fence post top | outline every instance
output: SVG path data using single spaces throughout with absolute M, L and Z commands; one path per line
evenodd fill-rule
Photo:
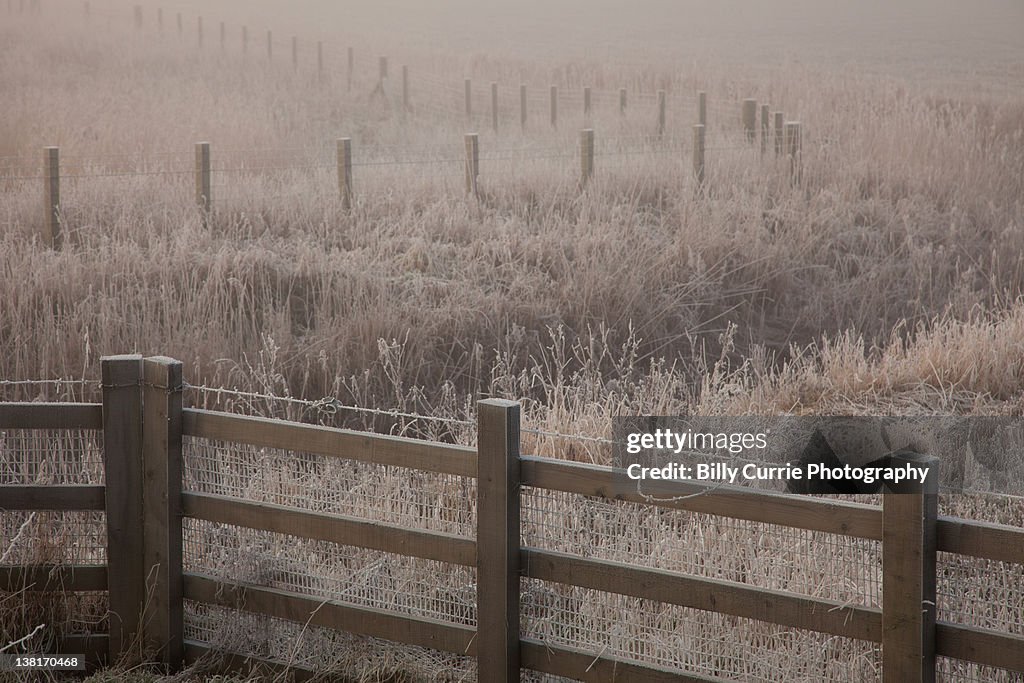
M 519 408 L 521 404 L 517 401 L 497 398 L 491 398 L 487 399 L 482 399 L 477 402 L 478 406 L 491 406 L 501 408 Z
M 142 361 L 143 357 L 141 354 L 134 353 L 132 354 L 121 354 L 102 356 L 100 358 L 101 363 L 136 361 Z

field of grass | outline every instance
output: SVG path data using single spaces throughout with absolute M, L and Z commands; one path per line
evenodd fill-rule
M 142 30 L 132 27 L 132 3 L 107 0 L 59 8 L 44 1 L 41 15 L 0 12 L 0 363 L 0 380 L 98 379 L 101 355 L 132 352 L 181 358 L 189 383 L 474 421 L 474 400 L 488 396 L 521 399 L 529 429 L 605 438 L 617 414 L 1022 415 L 1024 400 L 1024 14 L 1015 3 L 990 0 L 967 13 L 956 3 L 808 3 L 786 0 L 771 10 L 649 0 L 626 13 L 614 2 L 498 3 L 489 14 L 462 0 L 421 6 L 403 0 L 354 6 L 319 0 L 165 4 L 160 32 L 154 5 L 145 5 Z M 854 576 L 836 576 L 837 560 L 799 564 L 796 558 L 831 547 L 822 539 L 795 539 L 751 525 L 736 531 L 693 515 L 686 526 L 657 519 L 661 542 L 595 535 L 590 550 L 608 557 L 696 571 L 693 545 L 707 542 L 723 576 L 748 571 L 794 588 L 831 574 L 838 596 Z M 864 650 L 651 608 L 534 588 L 527 592 L 534 604 L 597 622 L 692 634 L 719 632 L 778 656 L 759 671 L 729 661 L 694 663 L 758 681 L 817 648 L 829 648 L 832 669 L 807 674 L 837 678 L 854 665 L 867 678 L 877 665 Z M 739 102 L 753 97 L 803 124 L 802 183 L 790 182 L 788 161 L 743 141 Z M 63 246 L 43 247 L 42 147 L 61 149 Z M 473 676 L 467 665 L 417 653 L 374 660 L 365 677 L 401 670 L 422 678 Z M 342 412 L 336 422 L 470 444 L 473 430 L 448 422 L 390 422 Z M 944 512 L 1024 525 L 1022 498 L 944 497 Z M 308 420 L 294 404 L 193 391 L 191 403 Z M 708 93 L 707 189 L 698 192 L 689 161 L 698 90 Z M 194 203 L 193 144 L 212 144 L 214 214 L 207 225 Z M 528 444 L 534 453 L 605 463 L 609 455 L 590 441 L 537 437 Z M 355 205 L 347 210 L 338 197 L 334 140 L 352 137 Z M 463 134 L 480 133 L 480 197 L 464 193 Z M 382 500 L 401 500 L 407 472 L 365 473 L 364 485 Z M 585 124 L 596 130 L 596 175 L 580 188 L 577 138 Z M 566 530 L 584 526 L 591 502 L 537 500 L 537 509 L 568 517 Z M 1018 568 L 967 568 L 989 577 L 1024 608 Z M 248 495 L 272 496 L 316 484 L 299 478 L 249 482 Z M 44 534 L 50 522 L 6 515 L 0 551 L 9 550 L 20 528 Z M 2 400 L 56 397 L 54 386 L 0 384 Z M 331 589 L 330 552 L 308 547 L 309 567 Z M 642 509 L 602 511 L 630 529 L 654 523 Z M 782 577 L 748 560 L 776 540 Z M 578 540 L 537 520 L 537 538 L 564 549 Z M 489 83 L 500 83 L 500 131 L 490 131 Z M 668 91 L 666 135 L 654 136 L 658 89 Z M 456 496 L 452 482 L 424 482 L 417 495 Z M 548 125 L 547 91 L 560 87 L 559 127 Z M 473 78 L 474 120 L 462 115 L 463 78 Z M 403 111 L 398 75 L 409 64 L 412 108 Z M 272 551 L 281 540 L 252 539 L 230 552 Z M 378 55 L 391 58 L 384 94 L 375 91 Z M 529 120 L 519 129 L 518 84 L 529 87 Z M 570 638 L 557 624 L 538 617 L 535 632 Z M 38 616 L 22 605 L 19 626 L 0 632 L 0 642 Z M 595 90 L 594 112 L 583 119 L 582 87 Z M 357 56 L 352 88 L 347 87 L 345 49 Z M 368 595 L 382 578 L 369 569 L 359 579 Z M 326 72 L 316 74 L 315 45 L 325 43 Z M 384 560 L 354 555 L 343 560 L 372 568 Z M 196 16 L 204 13 L 204 48 L 196 47 Z M 274 62 L 266 59 L 266 30 L 274 30 Z M 299 66 L 291 65 L 291 35 L 299 36 Z M 618 110 L 618 88 L 629 89 L 627 113 Z M 241 54 L 240 25 L 248 25 L 249 49 Z M 473 520 L 447 520 L 455 532 Z M 625 652 L 632 632 L 616 634 Z

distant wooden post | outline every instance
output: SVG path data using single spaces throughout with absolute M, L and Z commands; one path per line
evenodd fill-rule
M 550 123 L 553 128 L 557 128 L 558 98 L 558 89 L 556 85 L 552 85 L 550 88 Z
M 157 11 L 157 23 L 159 32 L 162 34 L 164 30 L 164 25 L 163 8 L 158 6 Z
M 143 26 L 143 11 L 141 5 L 134 5 L 134 22 L 136 29 L 141 30 Z
M 761 152 L 762 156 L 767 153 L 768 143 L 770 135 L 770 109 L 768 104 L 762 104 L 761 109 L 761 124 L 760 128 L 761 146 Z
M 525 130 L 527 122 L 527 113 L 528 109 L 527 104 L 527 87 L 525 84 L 521 84 L 519 89 L 520 109 L 520 117 L 521 129 Z
M 183 35 L 183 20 L 182 15 L 179 11 L 176 16 L 177 24 L 177 30 L 179 37 Z
M 339 195 L 342 202 L 342 207 L 346 210 L 351 209 L 353 202 L 352 177 L 351 138 L 341 138 L 337 140 L 337 170 L 339 191 Z
M 699 189 L 702 188 L 705 182 L 705 125 L 698 124 L 693 127 L 693 167 L 694 175 Z
M 226 25 L 224 21 L 219 22 L 219 29 L 220 47 L 223 52 L 226 47 Z
M 499 117 L 498 112 L 498 86 L 497 82 L 491 82 L 491 98 L 492 130 L 497 134 Z
M 44 221 L 44 239 L 51 248 L 60 248 L 62 241 L 61 229 L 60 180 L 59 147 L 45 147 L 44 152 L 44 204 L 45 208 Z
M 664 135 L 666 124 L 666 90 L 657 90 L 658 111 L 657 132 L 659 137 Z
M 201 48 L 203 47 L 203 20 L 201 15 L 197 19 L 197 39 L 198 47 Z
M 91 17 L 91 7 L 90 2 L 86 1 L 84 4 L 84 14 L 87 20 Z M 8 0 L 8 7 L 10 13 L 11 8 L 11 4 L 10 0 Z
M 196 201 L 201 213 L 204 225 L 206 225 L 212 212 L 212 184 L 210 160 L 210 144 L 206 142 L 200 142 L 195 144 L 195 170 L 196 192 Z
M 408 112 L 410 109 L 410 92 L 408 66 L 406 65 L 402 65 L 402 100 L 403 112 Z
M 626 88 L 619 88 L 619 101 L 620 115 L 625 115 L 627 106 L 627 92 Z
M 476 198 L 479 194 L 478 180 L 479 176 L 479 154 L 478 135 L 474 133 L 465 135 L 465 149 L 466 157 L 465 161 L 466 175 L 466 185 L 467 193 Z
M 384 91 L 384 85 L 388 77 L 388 58 L 382 55 L 379 59 L 378 88 L 382 94 Z
M 585 129 L 581 131 L 580 141 L 581 157 L 581 185 L 585 186 L 589 182 L 593 175 L 594 169 L 594 129 Z
M 583 90 L 583 108 L 584 120 L 589 122 L 592 109 L 592 91 L 590 86 L 585 86 Z
M 707 126 L 707 105 L 706 92 L 700 90 L 697 97 L 697 113 L 698 125 Z
M 291 50 L 293 69 L 297 71 L 298 67 L 298 41 L 297 36 L 293 36 L 291 40 Z
M 347 47 L 347 90 L 351 92 L 353 83 L 354 63 L 354 49 L 351 47 Z
M 785 137 L 787 153 L 790 159 L 791 180 L 798 185 L 802 179 L 801 136 L 801 127 L 799 122 L 787 122 L 785 125 Z
M 322 81 L 323 77 L 323 68 L 324 64 L 323 55 L 323 42 L 318 40 L 317 45 L 317 75 L 318 81 Z
M 268 30 L 266 34 L 266 45 L 268 62 L 272 61 L 273 57 L 273 42 L 272 31 Z
M 478 679 L 491 683 L 511 683 L 520 681 L 520 490 L 520 405 L 516 402 L 496 399 L 478 401 L 477 590 L 477 606 L 478 622 L 489 626 L 479 631 L 477 637 Z
M 892 466 L 899 467 L 910 464 L 930 470 L 923 486 L 903 487 L 883 494 L 882 584 L 882 650 L 884 683 L 932 683 L 935 679 L 936 555 L 937 500 L 939 469 L 939 458 L 909 453 L 898 453 L 892 457 Z
M 243 55 L 247 54 L 249 41 L 248 30 L 247 26 L 243 25 L 241 29 L 242 49 Z
M 464 78 L 464 110 L 467 121 L 472 121 L 472 105 L 471 78 Z
M 105 472 L 105 502 L 107 533 L 107 568 L 109 598 L 108 633 L 108 661 L 117 662 L 124 656 L 140 634 L 142 610 L 146 597 L 146 575 L 143 564 L 143 496 L 142 450 L 143 427 L 142 398 L 143 360 L 141 354 L 101 357 L 104 468 Z
M 784 142 L 783 138 L 784 132 L 784 113 L 780 111 L 776 111 L 774 114 L 774 132 L 775 152 L 776 156 L 780 156 L 784 150 Z
M 143 623 L 145 647 L 159 653 L 159 659 L 172 670 L 178 670 L 183 660 L 182 530 L 182 365 L 179 361 L 164 357 L 150 357 L 143 361 L 143 427 L 142 431 L 143 515 L 143 570 L 149 584 Z
M 756 127 L 757 101 L 753 99 L 745 99 L 742 104 L 742 121 L 747 143 L 753 143 L 756 139 Z

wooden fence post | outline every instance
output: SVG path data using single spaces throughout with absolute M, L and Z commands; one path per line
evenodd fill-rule
M 581 131 L 580 139 L 581 157 L 581 186 L 585 186 L 593 176 L 594 168 L 594 129 L 585 129 Z
M 347 90 L 351 91 L 353 82 L 354 62 L 354 49 L 351 47 L 347 47 Z
M 592 91 L 590 86 L 585 86 L 583 90 L 583 112 L 585 121 L 589 122 L 592 111 Z
M 620 115 L 625 115 L 627 106 L 627 92 L 626 88 L 619 88 L 619 101 Z
M 520 405 L 516 402 L 496 399 L 478 401 L 477 590 L 477 623 L 488 625 L 477 633 L 478 680 L 498 683 L 511 683 L 520 681 L 520 575 L 519 566 L 520 544 L 520 460 Z
M 787 153 L 790 159 L 790 170 L 792 183 L 799 184 L 802 179 L 801 129 L 800 122 L 786 122 L 784 132 Z
M 770 135 L 770 112 L 769 105 L 765 104 L 762 104 L 761 109 L 761 128 L 760 132 L 761 138 L 761 152 L 762 156 L 767 153 L 768 142 Z
M 776 111 L 774 114 L 774 132 L 775 152 L 776 156 L 780 156 L 783 152 L 784 118 L 784 113 L 780 111 Z
M 699 189 L 703 188 L 705 181 L 705 125 L 698 124 L 693 127 L 693 169 L 695 178 Z
M 552 85 L 550 88 L 550 121 L 552 128 L 557 128 L 558 90 L 557 85 Z
M 86 1 L 84 4 L 84 14 L 87 20 L 91 17 L 91 7 L 90 2 Z M 9 13 L 11 9 L 10 0 L 9 1 L 8 5 Z
M 222 52 L 226 49 L 226 25 L 224 21 L 219 22 L 219 29 L 220 47 Z
M 527 120 L 527 113 L 528 109 L 527 104 L 527 87 L 525 84 L 521 84 L 519 89 L 520 103 L 520 117 L 521 129 L 525 131 Z
M 666 124 L 666 90 L 658 90 L 657 93 L 658 108 L 657 131 L 657 135 L 660 137 L 664 135 Z
M 464 109 L 467 122 L 472 121 L 472 93 L 471 78 L 464 78 Z
M 45 147 L 44 152 L 44 239 L 51 248 L 60 248 L 62 241 L 60 218 L 61 214 L 60 197 L 60 178 L 59 147 Z
M 378 88 L 382 94 L 384 91 L 384 85 L 388 77 L 388 58 L 384 56 L 379 57 L 378 82 Z
M 131 651 L 139 652 L 132 646 L 140 635 L 141 618 L 146 596 L 146 576 L 143 564 L 143 528 L 140 522 L 143 518 L 142 435 L 142 378 L 143 362 L 141 354 L 101 357 L 105 494 L 109 607 L 108 625 L 109 637 L 108 662 L 117 663 Z
M 143 531 L 143 566 L 150 589 L 143 620 L 144 646 L 159 653 L 159 659 L 171 670 L 178 670 L 183 660 L 182 530 L 181 490 L 182 484 L 182 363 L 165 357 L 145 358 L 143 365 Z
M 465 151 L 466 185 L 467 193 L 474 197 L 478 197 L 479 155 L 478 135 L 474 133 L 465 135 Z
M 752 144 L 756 139 L 756 126 L 757 104 L 756 100 L 752 99 L 744 99 L 742 106 L 742 118 L 743 126 L 747 142 Z
M 883 493 L 883 526 L 882 647 L 884 683 L 932 683 L 935 679 L 936 554 L 937 497 L 939 472 L 939 458 L 911 453 L 897 453 L 892 458 L 892 466 L 897 467 L 909 464 L 928 467 L 929 473 L 924 484 Z
M 196 199 L 197 204 L 200 209 L 204 225 L 207 225 L 212 209 L 212 184 L 210 160 L 210 144 L 206 142 L 200 142 L 195 144 L 195 165 Z
M 248 36 L 248 30 L 247 25 L 243 25 L 241 29 L 242 45 L 242 51 L 243 55 L 247 54 L 248 48 L 249 37 Z
M 162 34 L 164 30 L 164 25 L 163 8 L 158 6 L 157 11 L 157 19 L 158 31 Z
M 351 209 L 353 196 L 352 181 L 351 138 L 346 138 L 337 139 L 337 168 L 339 191 L 343 209 L 347 210 Z
M 183 20 L 182 15 L 179 11 L 176 16 L 177 24 L 177 31 L 180 38 L 183 33 Z
M 203 21 L 202 16 L 197 16 L 197 43 L 199 48 L 202 49 L 203 47 Z
M 266 34 L 266 45 L 268 62 L 271 62 L 273 58 L 273 42 L 272 31 L 268 30 Z
M 492 129 L 496 134 L 498 131 L 498 123 L 499 119 L 498 108 L 498 86 L 497 82 L 491 82 L 491 102 L 492 124 Z
M 401 68 L 402 88 L 402 107 L 403 113 L 409 111 L 410 107 L 410 98 L 409 79 L 408 66 L 403 64 Z
M 324 63 L 323 58 L 323 42 L 318 40 L 317 45 L 317 77 L 318 81 L 323 81 L 323 67 Z
M 698 124 L 702 126 L 707 126 L 707 106 L 706 93 L 705 91 L 698 92 L 697 104 Z
M 141 30 L 143 26 L 143 11 L 141 5 L 134 5 L 134 22 L 136 30 Z
M 297 71 L 298 67 L 298 41 L 297 36 L 293 36 L 291 40 L 291 50 L 292 58 L 293 70 Z

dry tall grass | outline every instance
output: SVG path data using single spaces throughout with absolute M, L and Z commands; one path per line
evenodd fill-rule
M 603 57 L 591 49 L 599 28 L 583 25 L 575 39 L 546 40 L 550 25 L 531 34 L 507 16 L 515 42 L 436 44 L 437 23 L 462 36 L 486 21 L 448 8 L 430 17 L 410 6 L 404 22 L 424 21 L 422 34 L 388 32 L 377 9 L 355 9 L 340 36 L 265 1 L 232 8 L 229 49 L 221 55 L 211 8 L 203 53 L 194 48 L 194 9 L 185 9 L 187 36 L 177 39 L 172 7 L 165 8 L 165 32 L 131 30 L 127 4 L 93 2 L 94 18 L 0 16 L 0 89 L 5 93 L 0 129 L 0 378 L 97 377 L 100 355 L 136 351 L 182 358 L 189 382 L 312 399 L 335 395 L 340 401 L 471 421 L 476 396 L 520 397 L 531 429 L 605 437 L 616 413 L 1021 414 L 1024 391 L 1024 104 L 1019 45 L 980 47 L 975 65 L 907 61 L 896 76 L 871 63 L 842 71 L 834 60 L 760 59 L 756 45 L 723 61 L 679 55 L 654 25 Z M 816 649 L 831 647 L 826 670 L 808 671 L 807 679 L 876 670 L 864 651 L 737 623 L 529 586 L 534 632 L 600 647 L 602 634 L 584 624 L 627 623 L 613 646 L 627 650 L 639 633 L 679 631 L 698 652 L 702 633 L 727 632 L 735 638 L 692 665 L 758 679 Z M 576 549 L 583 517 L 617 520 L 618 529 L 657 524 L 661 537 L 598 534 L 586 548 L 616 559 L 649 558 L 694 571 L 693 544 L 704 542 L 722 576 L 813 587 L 815 573 L 835 580 L 822 590 L 842 593 L 857 578 L 836 572 L 836 563 L 796 564 L 820 539 L 787 539 L 756 527 L 737 531 L 706 519 L 652 520 L 643 510 L 594 511 L 592 502 L 560 501 L 567 527 L 545 532 L 553 547 Z M 805 124 L 803 186 L 788 183 L 785 162 L 744 147 L 739 135 L 739 101 L 749 96 Z M 16 179 L 38 175 L 42 146 L 60 144 L 67 176 L 63 190 L 64 249 L 41 248 L 41 181 Z M 709 92 L 709 194 L 699 197 L 690 178 L 688 147 L 697 89 Z M 579 87 L 596 87 L 597 174 L 584 193 L 577 186 L 576 135 L 583 122 Z M 192 144 L 201 139 L 213 145 L 215 219 L 206 229 L 192 204 Z M 1024 524 L 1020 500 L 952 497 L 942 503 L 947 512 Z M 393 77 L 384 98 L 373 96 L 375 58 L 387 50 L 394 75 L 402 62 L 412 65 L 414 111 L 402 114 Z M 345 212 L 337 198 L 332 142 L 343 135 L 355 144 L 357 205 Z M 608 457 L 594 442 L 528 435 L 530 451 L 594 462 Z M 462 134 L 481 128 L 482 197 L 472 201 L 463 193 Z M 370 664 L 367 675 L 399 669 L 457 678 L 465 665 L 417 655 Z M 307 490 L 302 476 L 283 473 L 239 484 L 265 496 Z M 468 442 L 472 431 L 446 422 L 387 426 L 441 439 Z M 971 565 L 950 576 L 985 575 L 1013 605 L 1012 568 Z M 343 557 L 368 566 L 356 588 L 372 596 L 388 575 L 379 557 Z M 740 642 L 780 654 L 763 669 L 722 655 Z M 238 556 L 272 557 L 281 539 L 253 539 L 212 568 L 226 570 Z M 651 141 L 657 88 L 670 90 L 667 141 Z M 254 401 L 229 407 L 300 419 L 318 418 L 290 404 Z M 502 131 L 490 133 L 485 90 L 492 79 L 501 83 Z M 329 592 L 336 570 L 309 548 L 304 571 Z M 325 82 L 315 80 L 309 55 L 316 37 L 333 47 Z M 385 501 L 400 497 L 407 474 L 364 480 Z M 354 90 L 346 94 L 341 46 L 355 44 L 359 60 Z M 476 118 L 466 123 L 460 114 L 462 76 L 474 77 Z M 548 84 L 562 88 L 558 131 L 546 125 Z M 515 108 L 519 81 L 529 84 L 530 121 L 521 133 Z M 0 552 L 14 547 L 17 530 L 40 520 L 6 518 Z M 302 35 L 303 67 L 294 72 L 285 40 Z M 267 25 L 279 39 L 273 66 L 262 57 Z M 5 399 L 46 396 L 39 388 L 3 387 Z M 250 23 L 249 54 L 238 54 L 238 21 Z M 473 603 L 468 594 L 438 596 L 425 595 L 450 607 Z M 427 494 L 447 500 L 465 490 L 424 484 Z M 969 614 L 974 594 L 967 592 L 944 608 Z M 630 87 L 629 114 L 620 118 L 614 92 Z M 232 636 L 255 632 L 296 633 L 240 624 Z M 786 17 L 760 17 L 773 30 L 792 26 Z M 645 655 L 657 659 L 679 643 L 662 643 Z M 774 566 L 757 553 L 778 542 Z M 457 532 L 472 520 L 444 519 Z

